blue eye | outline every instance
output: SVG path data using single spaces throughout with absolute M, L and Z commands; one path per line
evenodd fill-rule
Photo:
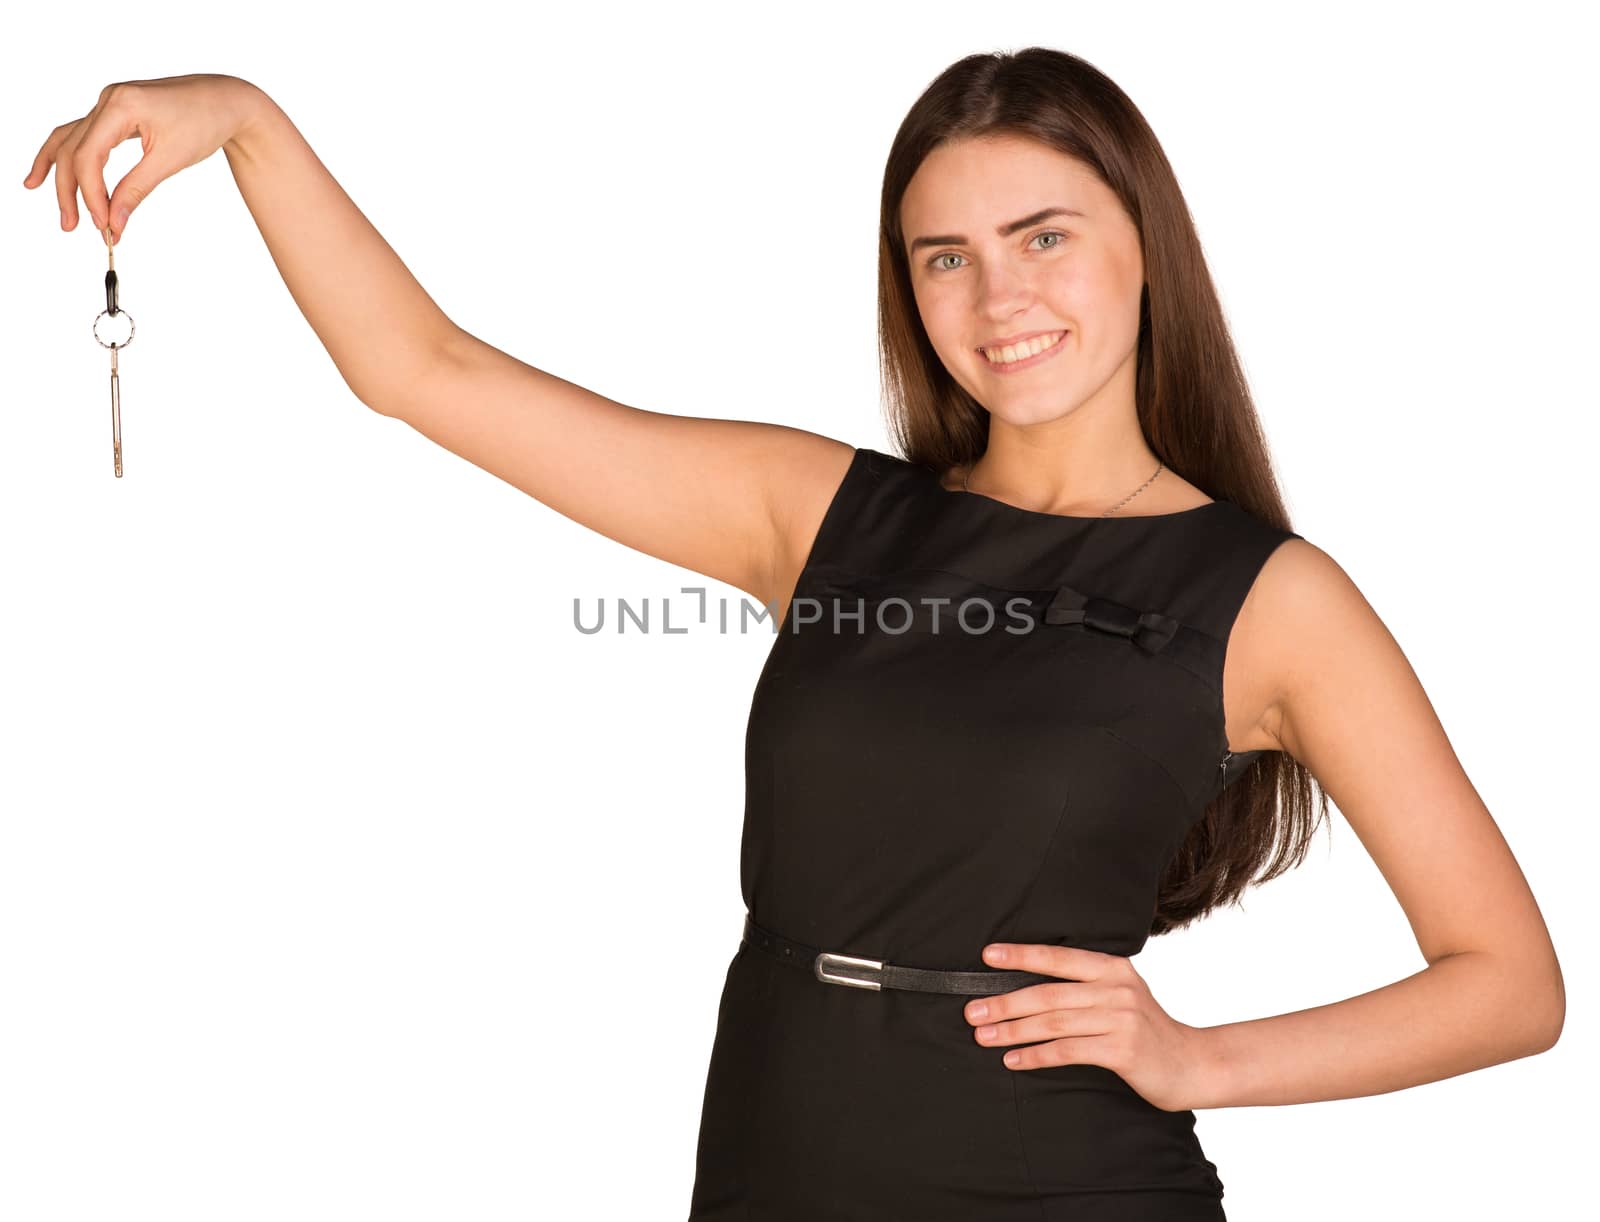
M 953 252 L 943 252 L 928 259 L 927 266 L 933 270 L 940 271 L 957 270 L 956 268 L 935 266 L 941 258 L 962 258 Z M 1048 230 L 1035 235 L 1034 241 L 1046 237 L 1054 237 L 1062 240 L 1041 249 L 1054 249 L 1060 246 L 1068 235 L 1060 231 Z

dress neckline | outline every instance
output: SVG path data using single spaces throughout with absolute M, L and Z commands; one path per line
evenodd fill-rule
M 962 497 L 994 507 L 999 511 L 1008 512 L 1034 518 L 1051 518 L 1074 522 L 1150 521 L 1172 520 L 1198 514 L 1232 502 L 1219 498 L 1186 509 L 1157 514 L 1076 515 L 1034 510 L 1014 505 L 982 493 L 945 487 L 939 472 L 924 467 L 920 468 L 931 480 L 935 492 L 947 497 Z

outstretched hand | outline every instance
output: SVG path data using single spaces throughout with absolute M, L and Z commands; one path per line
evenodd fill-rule
M 1174 1020 L 1159 1006 L 1129 958 L 1080 948 L 1043 944 L 994 943 L 984 948 L 984 961 L 993 967 L 1063 977 L 1062 983 L 1035 984 L 1009 993 L 973 999 L 964 1008 L 965 1019 L 976 1026 L 975 1039 L 986 1047 L 1026 1044 L 1004 1054 L 1005 1065 L 1022 1070 L 1069 1064 L 1095 1064 L 1114 1071 L 1150 1104 L 1170 1112 L 1194 1106 L 1206 1066 L 1204 1030 Z
M 111 246 L 119 243 L 130 213 L 164 180 L 209 156 L 235 136 L 257 111 L 266 95 L 247 81 L 223 74 L 192 74 L 176 77 L 118 82 L 105 87 L 87 114 L 54 128 L 39 150 L 22 184 L 30 190 L 42 184 L 54 164 L 62 230 L 71 230 L 77 225 L 79 195 L 97 230 Z M 145 155 L 110 192 L 103 175 L 113 148 L 137 136 Z

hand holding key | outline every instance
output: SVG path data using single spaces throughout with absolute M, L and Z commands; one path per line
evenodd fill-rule
M 30 189 L 41 184 L 54 163 L 62 229 L 70 230 L 76 225 L 78 193 L 107 245 L 106 308 L 94 321 L 95 340 L 110 349 L 114 471 L 121 478 L 122 462 L 118 352 L 133 339 L 133 318 L 120 308 L 113 249 L 124 232 L 129 215 L 162 180 L 206 158 L 227 143 L 251 118 L 264 95 L 253 85 L 237 77 L 217 74 L 193 74 L 185 76 L 115 83 L 102 90 L 96 105 L 85 116 L 55 128 L 40 149 L 23 184 Z M 109 194 L 105 187 L 104 170 L 113 147 L 134 136 L 139 136 L 145 155 Z M 127 337 L 108 342 L 101 337 L 101 319 L 127 322 Z
M 76 225 L 78 193 L 100 234 L 110 227 L 112 245 L 121 239 L 130 212 L 145 200 L 159 183 L 219 150 L 259 111 L 264 95 L 256 86 L 238 77 L 216 74 L 192 74 L 183 76 L 121 82 L 106 86 L 89 114 L 54 128 L 40 149 L 22 185 L 31 189 L 42 184 L 51 165 L 55 165 L 57 194 L 63 230 L 70 230 Z M 105 188 L 104 171 L 112 149 L 137 135 L 145 154 L 109 194 Z

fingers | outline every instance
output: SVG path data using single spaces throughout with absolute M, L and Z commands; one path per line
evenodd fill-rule
M 1033 943 L 990 943 L 983 950 L 984 962 L 993 967 L 1062 977 L 1075 980 L 1092 980 L 1128 970 L 1131 962 L 1124 956 L 1113 955 L 1080 947 Z
M 76 226 L 78 218 L 77 196 L 78 186 L 74 165 L 76 147 L 91 116 L 86 116 L 73 124 L 68 125 L 53 154 L 55 169 L 55 187 L 62 220 L 62 228 L 69 231 Z
M 970 1024 L 996 1023 L 1004 1020 L 1023 1017 L 1045 1011 L 1089 1004 L 1086 986 L 1078 982 L 1037 983 L 1006 993 L 981 997 L 970 1002 L 964 1008 L 964 1016 Z
M 96 106 L 79 126 L 71 142 L 70 152 L 64 150 L 77 189 L 97 229 L 103 232 L 109 223 L 109 195 L 104 182 L 104 171 L 112 149 L 132 134 L 136 127 L 129 113 L 117 104 L 122 86 L 114 85 L 106 88 Z M 58 162 L 58 179 L 61 171 Z
M 1004 1047 L 1022 1044 L 1036 1044 L 1065 1038 L 1110 1034 L 1116 1020 L 1114 1015 L 1102 1009 L 1085 1008 L 1051 1011 L 997 1024 L 987 1024 L 976 1029 L 973 1036 L 976 1042 L 987 1047 Z
M 42 183 L 54 156 L 54 149 L 59 143 L 61 134 L 65 132 L 67 125 L 63 125 L 54 130 L 41 147 L 23 181 L 25 187 L 31 189 Z
M 106 115 L 117 113 L 112 103 L 120 96 L 120 85 L 110 85 L 103 90 L 94 108 L 83 117 L 56 127 L 38 151 L 23 184 L 30 189 L 43 183 L 51 165 L 55 165 L 55 186 L 62 228 L 70 232 L 77 224 L 79 211 L 77 202 L 81 187 L 85 205 L 98 230 L 103 230 L 109 221 L 109 202 L 102 173 L 113 148 L 137 127 L 124 116 L 121 123 L 102 121 Z
M 24 186 L 31 189 L 43 183 L 51 165 L 57 164 L 61 148 L 71 136 L 79 120 L 56 127 L 39 150 L 24 181 Z M 73 205 L 76 189 L 63 186 L 61 171 L 58 164 L 56 188 L 60 210 L 61 227 L 65 230 L 70 229 L 76 214 Z
M 72 165 L 72 154 L 77 136 L 84 121 L 71 128 L 57 150 L 55 158 L 56 178 L 56 193 L 62 216 L 62 227 L 69 231 L 75 227 L 78 218 L 77 197 L 77 182 Z
M 1098 1006 L 1114 1009 L 1137 1009 L 1149 993 L 1138 978 L 1108 975 L 1094 980 L 1078 980 L 1039 983 L 1005 993 L 973 999 L 963 1008 L 963 1016 L 971 1025 L 989 1024 L 1055 1010 L 1081 1009 Z

